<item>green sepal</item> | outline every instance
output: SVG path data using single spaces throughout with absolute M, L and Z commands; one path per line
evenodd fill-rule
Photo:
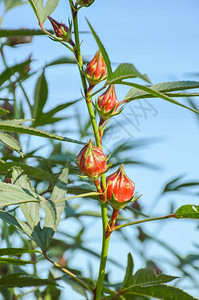
M 106 79 L 107 77 L 107 75 L 105 74 L 101 75 L 101 77 L 97 79 L 93 78 L 95 77 L 95 72 L 94 72 L 92 77 L 90 77 L 86 72 L 85 74 L 88 81 L 91 86 L 95 86 L 96 85 L 100 82 Z
M 112 207 L 114 210 L 118 210 L 122 209 L 127 205 L 130 203 L 135 201 L 139 199 L 142 195 L 141 195 L 137 197 L 136 198 L 137 193 L 135 193 L 133 197 L 129 200 L 121 202 L 118 202 L 115 197 L 113 193 L 112 192 L 112 197 L 110 201 L 109 202 Z
M 100 109 L 98 105 L 97 100 L 95 102 L 95 107 L 97 110 L 99 115 L 102 120 L 107 120 L 116 115 L 120 114 L 122 112 L 123 108 L 123 107 L 119 109 L 120 110 L 114 112 L 115 108 L 117 104 L 115 104 L 115 106 L 108 112 L 106 112 Z

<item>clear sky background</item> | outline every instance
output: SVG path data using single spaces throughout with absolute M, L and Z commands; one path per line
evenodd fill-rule
M 112 62 L 117 63 L 128 62 L 134 64 L 141 73 L 147 73 L 152 83 L 180 80 L 198 80 L 199 77 L 190 73 L 199 73 L 199 0 L 156 0 L 152 1 L 144 0 L 95 0 L 94 4 L 89 8 L 82 9 L 80 13 L 80 27 L 83 31 L 89 29 L 84 17 L 87 17 L 103 42 Z M 162 186 L 167 180 L 183 174 L 187 180 L 198 180 L 199 161 L 198 156 L 199 151 L 198 124 L 197 116 L 188 110 L 159 99 L 150 99 L 142 102 L 144 108 L 148 109 L 143 112 L 136 101 L 130 104 L 118 118 L 121 125 L 119 132 L 112 132 L 111 136 L 107 138 L 107 147 L 111 144 L 125 139 L 124 141 L 149 137 L 162 137 L 160 141 L 142 150 L 136 152 L 136 157 L 162 166 L 160 171 L 137 167 L 131 167 L 127 168 L 129 175 L 136 185 L 136 190 L 143 194 L 141 202 L 147 213 L 152 202 L 158 194 Z M 80 94 L 80 82 L 76 66 L 51 67 L 46 73 L 50 88 L 50 94 L 48 108 L 78 98 Z M 197 221 L 167 221 L 159 234 L 159 238 L 165 240 L 182 254 L 197 252 L 192 243 L 198 239 Z M 45 37 L 36 37 L 32 44 L 21 47 L 14 51 L 11 48 L 8 52 L 10 62 L 18 62 L 28 57 L 30 51 L 36 59 L 32 66 L 38 67 L 59 56 L 64 56 L 66 52 L 62 46 Z M 30 6 L 24 5 L 9 12 L 3 23 L 3 27 L 16 28 L 38 28 L 37 21 Z M 153 215 L 163 215 L 171 201 L 175 200 L 175 208 L 187 203 L 198 204 L 198 199 L 189 195 L 182 195 L 178 196 L 174 195 L 162 198 L 154 210 Z M 125 264 L 127 254 L 130 250 L 135 259 L 135 268 L 143 267 L 141 260 L 132 251 L 113 236 L 110 248 L 110 255 Z M 91 58 L 97 49 L 93 36 L 85 33 L 82 37 L 82 52 L 85 57 Z M 60 0 L 59 6 L 51 16 L 58 20 L 66 23 L 70 13 L 66 0 Z M 100 251 L 100 243 L 99 239 L 101 227 L 100 223 L 96 222 L 89 233 L 90 248 Z M 175 275 L 164 259 L 167 254 L 162 252 L 160 264 L 166 273 Z M 112 271 L 112 278 L 116 281 L 123 278 L 123 272 L 109 264 Z M 160 223 L 144 225 L 148 232 L 158 232 Z M 119 86 L 117 90 L 118 100 L 123 100 L 128 89 Z M 147 249 L 149 258 L 154 258 L 160 249 L 154 246 Z M 27 87 L 30 97 L 34 97 L 32 89 L 36 79 L 27 83 Z M 80 299 L 69 288 L 68 295 L 70 300 Z M 81 254 L 82 268 L 86 267 L 88 261 L 87 257 Z M 195 290 L 190 291 L 186 289 L 196 297 L 199 297 L 199 292 Z M 86 115 L 86 109 L 82 101 L 80 110 Z M 134 234 L 132 230 L 127 229 L 133 240 Z M 45 27 L 50 29 L 50 24 L 46 20 Z M 73 266 L 79 266 L 79 261 L 74 261 Z M 197 96 L 194 101 L 198 104 Z M 185 100 L 177 99 L 185 103 Z M 190 284 L 186 282 L 186 287 Z

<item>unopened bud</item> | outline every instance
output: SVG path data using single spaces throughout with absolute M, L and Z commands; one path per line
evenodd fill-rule
M 95 179 L 97 178 L 107 171 L 106 158 L 106 157 L 101 148 L 94 146 L 91 140 L 82 148 L 82 149 L 79 153 L 76 158 L 76 164 L 78 165 L 79 169 L 82 174 L 87 176 L 90 178 Z
M 76 4 L 81 6 L 84 7 L 88 7 L 92 4 L 94 4 L 92 3 L 96 0 L 77 0 L 76 3 Z
M 90 85 L 93 86 L 105 79 L 106 75 L 106 66 L 100 50 L 98 50 L 95 55 L 93 59 L 87 65 L 86 71 L 87 79 Z
M 68 28 L 64 23 L 60 23 L 56 21 L 56 20 L 49 16 L 48 17 L 48 18 L 52 25 L 56 36 L 63 39 L 63 40 L 67 42 L 72 43 L 71 36 L 71 28 Z

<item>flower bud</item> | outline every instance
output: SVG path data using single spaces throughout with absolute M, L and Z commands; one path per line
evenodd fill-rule
M 80 172 L 84 175 L 88 176 L 89 178 L 96 179 L 103 173 L 107 171 L 106 158 L 106 157 L 101 148 L 94 146 L 91 140 L 82 148 L 82 149 L 79 153 L 76 158 L 76 164 L 78 165 Z
M 96 0 L 77 0 L 77 2 L 76 3 L 82 7 L 88 7 Z
M 70 43 L 72 42 L 71 37 L 71 29 L 67 27 L 64 23 L 60 23 L 56 21 L 56 20 L 49 16 L 48 17 L 48 18 L 52 25 L 56 36 L 60 38 L 63 38 L 63 40 Z
M 115 210 L 118 210 L 122 208 L 132 201 L 136 200 L 133 197 L 135 186 L 134 182 L 129 179 L 125 172 L 124 167 L 125 166 L 121 165 L 116 172 L 107 177 L 106 181 L 107 183 L 107 199 Z
M 115 91 L 115 87 L 112 83 L 105 92 L 100 96 L 99 96 L 96 106 L 99 115 L 102 120 L 106 120 L 115 115 L 119 113 L 121 111 L 115 112 L 119 104 Z
M 93 86 L 105 79 L 106 75 L 106 66 L 103 58 L 101 54 L 100 50 L 98 50 L 95 55 L 93 59 L 87 64 L 86 73 L 87 79 L 90 85 Z

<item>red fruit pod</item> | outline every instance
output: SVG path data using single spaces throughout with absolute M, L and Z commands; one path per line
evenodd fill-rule
M 125 166 L 121 165 L 116 172 L 107 177 L 106 181 L 107 185 L 107 199 L 113 208 L 113 209 L 118 210 L 122 208 L 132 201 L 136 200 L 133 196 L 135 188 L 135 186 L 134 182 L 129 179 L 125 172 L 124 167 Z
M 101 148 L 94 146 L 91 140 L 82 148 L 82 149 L 79 153 L 76 158 L 76 164 L 78 165 L 80 172 L 84 175 L 88 176 L 89 178 L 96 179 L 100 176 L 107 171 L 106 158 L 106 157 Z
M 86 76 L 89 83 L 92 86 L 96 85 L 96 84 L 105 79 L 106 75 L 106 66 L 100 50 L 98 50 L 95 55 L 93 59 L 87 64 L 86 71 Z
M 118 102 L 115 90 L 115 85 L 113 84 L 111 84 L 104 93 L 100 96 L 99 96 L 96 106 L 99 115 L 102 120 L 106 120 L 115 115 L 119 114 L 121 111 L 120 109 L 117 113 L 116 111 L 119 105 L 119 100 Z

